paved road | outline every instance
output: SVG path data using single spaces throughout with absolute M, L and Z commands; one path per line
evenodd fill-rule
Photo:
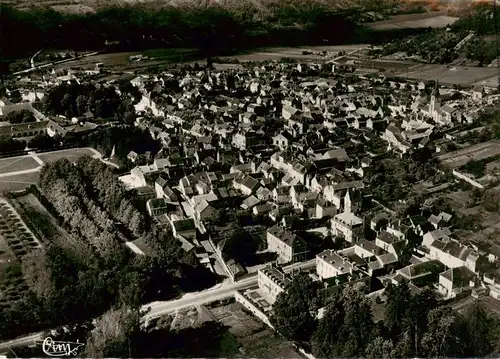
M 257 273 L 233 283 L 229 282 L 220 283 L 213 287 L 204 291 L 195 293 L 187 293 L 182 298 L 165 302 L 153 302 L 143 306 L 143 310 L 151 309 L 143 318 L 143 322 L 148 322 L 150 319 L 173 313 L 177 311 L 198 305 L 207 304 L 216 301 L 233 297 L 236 291 L 245 289 L 257 285 Z M 38 341 L 42 340 L 43 331 L 5 342 L 0 343 L 0 354 L 11 347 L 33 345 Z M 306 262 L 293 264 L 285 267 L 286 273 L 296 269 L 309 269 L 315 267 L 315 259 Z
M 145 322 L 153 318 L 155 318 L 194 306 L 204 304 L 228 298 L 233 297 L 236 291 L 246 289 L 257 285 L 257 272 L 251 276 L 244 278 L 233 283 L 218 284 L 218 285 L 202 292 L 194 293 L 188 293 L 179 299 L 166 302 L 155 302 L 145 305 L 142 309 L 144 310 L 151 309 L 144 317 Z M 298 263 L 285 267 L 285 272 L 290 272 L 295 269 L 309 269 L 315 266 L 315 259 L 302 263 Z
M 34 71 L 38 69 L 46 68 L 52 66 L 62 63 L 73 61 L 81 58 L 86 57 L 93 56 L 100 53 L 100 51 L 90 53 L 68 59 L 61 60 L 50 63 L 45 64 L 33 67 L 23 70 L 12 73 L 12 75 L 17 75 L 27 73 Z
M 6 177 L 15 176 L 26 174 L 28 174 L 40 171 L 40 170 L 42 167 L 40 166 L 32 169 L 31 169 L 16 171 L 4 173 L 0 173 L 0 178 Z

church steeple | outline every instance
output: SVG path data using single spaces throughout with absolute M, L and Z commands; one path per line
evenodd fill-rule
M 432 92 L 432 96 L 436 98 L 436 99 L 440 97 L 439 87 L 439 83 L 437 78 L 436 77 L 435 84 L 434 88 Z
M 437 79 L 436 77 L 435 86 L 432 92 L 429 107 L 429 112 L 432 117 L 435 118 L 437 117 L 437 114 L 440 109 L 440 103 L 439 84 Z
M 350 195 L 348 190 L 344 198 L 344 213 L 352 213 L 352 205 Z

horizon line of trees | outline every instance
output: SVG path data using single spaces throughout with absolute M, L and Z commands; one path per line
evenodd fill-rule
M 325 38 L 331 42 L 340 43 L 354 40 L 368 29 L 358 24 L 359 10 L 340 10 L 326 3 L 314 2 L 281 2 L 270 5 L 266 10 L 250 9 L 245 6 L 229 8 L 213 4 L 203 7 L 167 7 L 159 9 L 149 9 L 139 6 L 112 7 L 99 9 L 94 13 L 76 14 L 62 14 L 50 8 L 36 9 L 21 11 L 5 4 L 0 4 L 0 19 L 4 32 L 11 35 L 0 38 L 0 42 L 5 58 L 26 55 L 43 47 L 80 50 L 104 49 L 105 43 L 119 41 L 122 48 L 167 47 L 194 47 L 211 55 L 224 54 L 227 50 L 245 47 L 285 44 L 296 45 L 311 43 L 324 43 Z M 22 36 L 30 33 L 30 41 L 23 41 Z

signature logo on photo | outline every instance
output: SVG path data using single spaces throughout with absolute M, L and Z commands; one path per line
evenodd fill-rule
M 42 350 L 46 355 L 54 357 L 76 356 L 80 347 L 85 345 L 77 340 L 77 342 L 55 341 L 50 337 L 44 339 L 42 346 Z

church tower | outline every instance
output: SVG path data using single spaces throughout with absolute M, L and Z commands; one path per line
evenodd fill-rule
M 441 106 L 439 90 L 439 84 L 437 79 L 436 78 L 435 85 L 435 86 L 432 92 L 431 97 L 429 108 L 429 113 L 435 120 L 436 118 Z
M 352 213 L 352 205 L 349 192 L 348 190 L 344 198 L 344 213 Z

